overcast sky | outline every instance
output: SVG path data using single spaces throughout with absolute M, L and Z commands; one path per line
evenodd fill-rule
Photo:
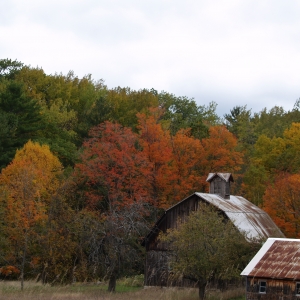
M 285 0 L 159 0 L 2 0 L 0 14 L 0 58 L 16 59 L 27 65 L 42 67 L 47 74 L 61 73 L 66 74 L 71 69 L 80 77 L 90 73 L 95 80 L 103 79 L 108 88 L 120 86 L 135 89 L 150 88 L 192 98 L 200 105 L 205 105 L 214 100 L 218 105 L 217 113 L 221 116 L 237 105 L 245 105 L 254 112 L 258 112 L 265 107 L 283 106 L 285 110 L 291 110 L 295 102 L 300 96 L 300 1 Z

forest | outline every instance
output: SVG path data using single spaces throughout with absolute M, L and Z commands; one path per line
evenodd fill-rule
M 108 88 L 102 80 L 94 80 L 90 74 L 78 79 L 72 70 L 67 74 L 45 74 L 42 68 L 25 65 L 17 60 L 0 59 L 0 68 L 0 272 L 2 277 L 21 278 L 23 286 L 25 278 L 34 278 L 50 284 L 107 279 L 113 285 L 119 277 L 143 273 L 144 251 L 140 243 L 164 210 L 195 192 L 209 192 L 206 179 L 209 172 L 229 172 L 234 174 L 235 181 L 231 194 L 240 195 L 262 208 L 268 213 L 286 236 L 292 238 L 300 238 L 300 100 L 295 100 L 294 108 L 289 112 L 278 106 L 255 113 L 246 106 L 234 106 L 223 117 L 216 114 L 217 103 L 212 102 L 207 105 L 198 105 L 194 99 L 152 89 L 133 90 L 128 87 Z

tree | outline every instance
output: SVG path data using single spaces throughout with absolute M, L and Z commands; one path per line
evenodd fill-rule
M 0 59 L 0 79 L 2 78 L 13 79 L 23 66 L 23 63 L 20 62 L 16 60 L 12 60 L 7 58 L 8 59 Z
M 293 174 L 297 174 L 300 169 L 300 158 L 299 154 L 300 149 L 299 145 L 300 137 L 300 123 L 293 123 L 290 127 L 283 132 L 283 136 L 270 138 L 265 135 L 260 135 L 254 147 L 253 155 L 250 160 L 249 167 L 245 173 L 244 190 L 248 196 L 255 203 L 263 205 L 263 196 L 267 183 L 273 183 L 278 174 L 286 173 Z
M 15 78 L 24 85 L 26 94 L 29 98 L 34 99 L 39 105 L 40 111 L 43 118 L 43 128 L 40 132 L 38 141 L 42 143 L 47 143 L 52 151 L 56 154 L 65 166 L 74 165 L 76 158 L 76 146 L 81 146 L 82 141 L 87 135 L 87 133 L 91 126 L 88 116 L 93 109 L 94 104 L 102 89 L 101 84 L 95 83 L 90 76 L 86 76 L 80 79 L 71 71 L 65 76 L 61 74 L 49 75 L 45 74 L 42 68 L 32 68 L 27 66 L 22 68 Z
M 224 218 L 220 211 L 208 205 L 203 203 L 198 211 L 192 212 L 186 222 L 179 224 L 177 229 L 171 229 L 165 234 L 160 236 L 161 240 L 168 243 L 170 252 L 170 261 L 172 273 L 198 283 L 199 291 L 199 298 L 204 300 L 206 284 L 213 279 L 230 279 L 239 276 L 241 270 L 248 262 L 261 245 L 249 243 L 245 238 L 229 220 Z
M 148 212 L 147 206 L 152 203 L 152 199 L 147 195 L 150 188 L 149 179 L 149 169 L 148 162 L 138 143 L 138 136 L 130 129 L 110 122 L 106 122 L 91 129 L 90 134 L 91 137 L 85 142 L 81 158 L 81 162 L 76 165 L 76 172 L 79 179 L 83 181 L 86 192 L 85 196 L 86 202 L 85 207 L 95 212 L 98 217 L 98 221 L 103 225 L 97 229 L 100 240 L 93 248 L 104 270 L 106 275 L 109 279 L 109 291 L 115 290 L 116 279 L 123 274 L 124 269 L 129 270 L 128 263 L 134 265 L 136 260 L 135 252 L 139 235 L 146 233 L 140 228 L 144 226 L 142 220 Z
M 162 126 L 159 122 L 163 112 L 158 108 L 156 109 L 150 109 L 150 115 L 142 114 L 138 114 L 138 118 L 139 126 L 138 124 L 140 143 L 144 154 L 149 163 L 150 173 L 150 178 L 151 188 L 148 193 L 155 202 L 154 205 L 159 208 L 166 208 L 169 206 L 167 194 L 165 192 L 168 185 L 170 185 L 174 175 L 172 168 L 172 150 L 170 134 L 169 130 L 164 130 Z
M 291 122 L 287 112 L 282 108 L 284 107 L 275 106 L 268 111 L 265 107 L 260 113 L 255 113 L 253 117 L 253 121 L 255 125 L 255 130 L 257 138 L 258 137 L 263 134 L 270 138 L 282 137 L 284 130 L 290 126 Z
M 300 203 L 300 174 L 290 174 L 280 173 L 276 178 L 273 184 L 268 185 L 263 198 L 264 200 L 264 204 L 263 208 L 270 216 L 286 236 L 290 238 L 300 238 L 300 209 L 299 211 Z
M 107 100 L 112 104 L 114 108 L 112 112 L 113 116 L 117 122 L 125 126 L 130 127 L 134 130 L 137 125 L 137 113 L 145 113 L 149 108 L 158 106 L 158 100 L 156 96 L 150 91 L 146 89 L 142 89 L 138 91 L 131 90 L 130 88 L 121 88 L 119 87 L 108 91 Z
M 164 113 L 162 117 L 162 123 L 167 123 L 170 131 L 171 135 L 175 135 L 180 129 L 186 129 L 190 128 L 192 136 L 200 139 L 208 136 L 208 127 L 215 125 L 220 124 L 220 120 L 215 111 L 217 106 L 216 103 L 212 102 L 207 106 L 198 106 L 194 100 L 186 97 L 176 97 L 175 95 L 164 92 L 160 92 L 157 96 L 159 100 L 159 107 L 164 108 Z
M 254 122 L 252 122 L 252 117 L 251 108 L 249 111 L 246 106 L 235 106 L 231 111 L 230 109 L 230 114 L 225 114 L 224 117 L 226 121 L 226 125 L 229 131 L 235 135 L 238 139 L 240 143 L 242 143 L 244 149 L 251 150 L 249 147 L 253 146 L 256 141 L 256 137 L 254 131 Z
M 146 158 L 139 148 L 137 135 L 132 132 L 131 129 L 109 122 L 105 122 L 91 129 L 90 134 L 91 138 L 84 143 L 81 158 L 81 162 L 76 165 L 79 175 L 85 180 L 89 199 L 87 205 L 94 209 L 98 209 L 102 212 L 109 212 L 118 207 L 126 206 L 128 204 L 141 201 L 142 202 L 148 201 L 147 192 L 149 187 L 148 172 L 148 163 Z
M 171 173 L 173 175 L 169 177 L 169 184 L 165 188 L 164 194 L 168 200 L 167 203 L 169 207 L 177 203 L 183 199 L 188 195 L 199 190 L 199 186 L 201 186 L 202 175 L 198 171 L 202 165 L 206 163 L 206 159 L 204 155 L 204 150 L 200 140 L 191 136 L 190 130 L 181 129 L 171 138 L 172 152 L 172 169 Z
M 99 256 L 101 264 L 106 268 L 105 278 L 109 278 L 108 292 L 115 292 L 116 284 L 117 279 L 123 276 L 129 276 L 137 272 L 141 273 L 143 271 L 144 257 L 144 250 L 141 246 L 141 240 L 149 230 L 148 223 L 144 216 L 148 214 L 143 203 L 133 203 L 120 210 L 116 210 L 106 217 L 103 223 L 103 233 L 99 244 L 101 252 Z
M 243 164 L 243 159 L 244 153 L 238 149 L 238 140 L 232 133 L 228 131 L 225 126 L 212 126 L 209 130 L 209 137 L 201 140 L 202 145 L 204 150 L 203 156 L 205 159 L 203 164 L 200 168 L 198 172 L 202 175 L 201 187 L 204 192 L 206 185 L 205 181 L 207 174 L 211 172 L 218 172 L 221 170 L 226 170 L 226 172 L 236 173 L 240 170 Z
M 5 259 L 21 269 L 21 287 L 23 290 L 25 270 L 28 266 L 27 258 L 32 259 L 39 255 L 37 249 L 39 244 L 38 237 L 43 231 L 47 217 L 47 210 L 50 199 L 58 187 L 59 183 L 58 177 L 62 171 L 62 167 L 59 161 L 50 151 L 48 146 L 41 146 L 37 143 L 29 141 L 22 149 L 17 151 L 14 159 L 10 165 L 3 169 L 0 177 L 1 205 L 5 211 L 4 231 L 10 243 L 10 248 L 7 254 Z
M 40 110 L 36 101 L 26 96 L 24 90 L 23 84 L 15 81 L 9 81 L 5 87 L 4 91 L 0 95 L 0 115 L 4 122 L 4 129 L 2 132 L 2 138 L 0 144 L 1 153 L 0 154 L 0 168 L 6 166 L 14 157 L 16 149 L 22 147 L 29 139 L 33 140 L 37 138 L 42 126 Z

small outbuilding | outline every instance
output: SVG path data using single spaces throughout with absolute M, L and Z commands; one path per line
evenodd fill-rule
M 205 203 L 216 207 L 224 217 L 233 223 L 240 232 L 246 233 L 246 237 L 250 239 L 255 238 L 259 239 L 262 238 L 266 239 L 270 237 L 285 237 L 266 212 L 256 206 L 241 196 L 234 196 L 230 194 L 230 183 L 234 181 L 231 173 L 210 173 L 206 179 L 210 184 L 210 193 L 200 193 L 196 192 L 165 211 L 149 233 L 144 239 L 143 244 L 146 249 L 145 278 L 145 286 L 190 285 L 183 280 L 179 283 L 170 282 L 170 275 L 167 244 L 159 242 L 159 232 L 165 232 L 171 228 L 176 228 L 178 223 L 187 219 L 191 211 L 197 211 L 201 203 Z
M 259 300 L 263 299 L 274 300 L 293 300 L 300 299 L 300 239 L 269 238 L 258 252 L 243 271 L 241 275 L 246 277 L 246 300 Z

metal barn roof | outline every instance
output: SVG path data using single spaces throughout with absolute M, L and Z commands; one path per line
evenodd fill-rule
M 300 239 L 295 239 L 269 238 L 243 271 L 240 275 L 252 277 L 284 279 L 296 280 L 300 280 Z
M 285 237 L 269 216 L 268 214 L 243 197 L 230 195 L 230 199 L 225 199 L 220 196 L 216 194 L 198 193 L 194 193 L 199 197 L 213 205 L 224 212 L 233 223 L 240 231 L 245 233 L 248 239 L 255 238 L 281 237 Z

